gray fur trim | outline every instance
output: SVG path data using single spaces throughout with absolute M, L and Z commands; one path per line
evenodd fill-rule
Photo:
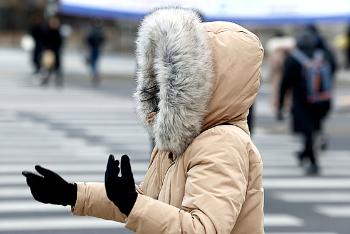
M 139 29 L 137 41 L 137 89 L 135 95 L 137 106 L 137 111 L 141 119 L 149 129 L 155 140 L 158 149 L 172 152 L 176 156 L 181 155 L 196 136 L 200 134 L 202 123 L 212 91 L 214 77 L 212 57 L 206 32 L 203 29 L 198 16 L 194 11 L 180 8 L 159 9 L 147 16 L 142 23 Z M 147 115 L 156 110 L 158 111 L 155 121 L 151 124 L 146 121 Z M 156 94 L 150 95 L 143 91 L 151 88 L 155 89 Z

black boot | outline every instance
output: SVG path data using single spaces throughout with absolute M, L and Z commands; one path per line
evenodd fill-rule
M 298 163 L 299 167 L 303 167 L 303 166 L 305 162 L 305 152 L 303 151 L 298 151 L 297 153 L 296 151 L 296 156 Z
M 306 175 L 309 176 L 319 176 L 319 168 L 317 164 L 310 164 L 310 165 L 306 170 Z

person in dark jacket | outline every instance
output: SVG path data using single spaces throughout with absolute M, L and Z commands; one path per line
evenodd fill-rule
M 280 86 L 280 95 L 278 109 L 278 119 L 283 120 L 283 110 L 284 98 L 288 90 L 292 89 L 292 107 L 291 111 L 292 117 L 293 129 L 295 133 L 300 133 L 303 137 L 304 147 L 298 154 L 298 158 L 301 165 L 306 158 L 310 161 L 310 165 L 307 169 L 306 173 L 309 175 L 317 175 L 319 171 L 317 160 L 316 150 L 314 148 L 315 134 L 318 130 L 326 112 L 320 113 L 319 111 L 315 111 L 310 105 L 307 99 L 307 84 L 305 80 L 303 65 L 291 53 L 286 59 L 283 72 L 282 80 Z M 297 38 L 297 49 L 311 59 L 318 48 L 317 47 L 317 36 L 309 30 L 304 30 Z
M 86 37 L 85 42 L 89 49 L 89 54 L 87 60 L 87 64 L 90 66 L 92 75 L 92 81 L 94 85 L 98 85 L 100 81 L 100 79 L 98 69 L 98 61 L 100 57 L 101 53 L 101 50 L 105 39 L 103 31 L 101 26 L 96 23 L 95 24 L 95 25 L 91 27 Z
M 34 43 L 34 47 L 32 53 L 32 61 L 34 68 L 34 74 L 35 74 L 39 73 L 41 66 L 41 57 L 43 49 L 44 33 L 44 26 L 42 20 L 39 16 L 35 15 L 32 19 L 32 24 L 30 28 L 29 33 L 33 39 Z
M 349 69 L 350 69 L 350 25 L 348 25 L 346 35 L 347 41 L 346 52 L 345 57 L 346 55 L 346 68 Z
M 335 81 L 335 73 L 338 67 L 337 62 L 337 60 L 334 52 L 330 47 L 325 39 L 321 34 L 318 29 L 315 25 L 309 25 L 306 29 L 312 33 L 313 33 L 316 38 L 316 49 L 319 50 L 323 51 L 326 58 L 330 65 L 333 80 L 333 84 Z M 323 125 L 324 119 L 322 119 L 319 123 L 316 130 L 318 133 L 318 140 L 316 145 L 320 146 L 321 151 L 322 150 L 326 150 L 328 147 L 328 140 L 327 136 L 324 131 Z
M 49 52 L 52 53 L 54 58 L 52 67 L 49 70 L 47 74 L 43 79 L 41 84 L 43 85 L 47 85 L 51 76 L 52 73 L 55 73 L 56 77 L 56 86 L 62 86 L 63 84 L 63 80 L 61 64 L 61 53 L 63 42 L 63 38 L 60 31 L 60 22 L 58 18 L 54 17 L 49 20 L 47 27 L 45 31 L 44 48 L 45 53 Z

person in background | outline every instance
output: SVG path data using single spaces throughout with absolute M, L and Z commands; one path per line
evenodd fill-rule
M 125 223 L 127 228 L 137 233 L 153 234 L 160 233 L 179 233 L 264 234 L 264 195 L 262 177 L 263 164 L 260 154 L 250 137 L 247 121 L 248 110 L 256 98 L 261 78 L 261 66 L 264 52 L 260 40 L 252 33 L 239 25 L 229 22 L 214 22 L 202 23 L 195 11 L 179 8 L 163 8 L 153 12 L 144 19 L 138 31 L 136 56 L 137 62 L 137 86 L 135 97 L 140 118 L 155 139 L 155 145 L 143 183 L 136 187 L 128 155 L 122 156 L 120 161 L 110 155 L 107 164 L 104 183 L 68 183 L 56 173 L 39 166 L 34 167 L 39 174 L 23 171 L 34 198 L 40 202 L 71 206 L 71 210 L 75 215 L 92 216 Z
M 350 69 L 350 24 L 347 28 L 346 37 L 346 68 L 349 69 Z
M 34 68 L 34 74 L 38 74 L 40 72 L 41 66 L 41 58 L 43 50 L 44 36 L 44 28 L 43 21 L 41 17 L 35 14 L 32 18 L 32 25 L 31 25 L 29 33 L 33 39 L 34 43 L 34 47 L 32 51 L 32 61 Z
M 328 44 L 326 40 L 321 34 L 318 29 L 315 25 L 310 25 L 306 27 L 306 30 L 308 30 L 315 35 L 316 39 L 316 49 L 319 50 L 323 51 L 324 54 L 326 58 L 330 65 L 333 86 L 334 86 L 335 80 L 335 74 L 337 70 L 338 65 L 337 64 L 337 60 L 334 52 Z M 324 130 L 324 122 L 325 118 L 323 118 L 320 122 L 318 126 L 317 133 L 317 137 L 315 142 L 316 146 L 322 150 L 326 150 L 328 147 L 328 139 L 327 135 Z
M 318 175 L 319 169 L 317 158 L 317 151 L 314 147 L 315 137 L 322 121 L 328 111 L 330 106 L 328 89 L 331 84 L 331 66 L 324 51 L 317 48 L 318 38 L 311 30 L 303 30 L 297 37 L 297 43 L 296 48 L 286 59 L 284 66 L 283 74 L 280 86 L 280 94 L 277 120 L 283 120 L 283 116 L 284 98 L 288 90 L 292 90 L 292 106 L 291 111 L 293 119 L 293 129 L 295 133 L 300 133 L 303 137 L 303 148 L 297 155 L 301 166 L 306 158 L 310 163 L 306 171 L 306 175 Z M 321 91 L 321 87 L 313 87 L 317 78 L 317 86 L 321 86 L 319 78 L 324 78 L 326 85 L 322 85 L 322 90 L 327 90 L 327 95 L 322 95 L 328 98 L 324 101 L 316 102 L 315 96 L 320 97 L 318 91 Z M 312 68 L 315 70 L 310 70 Z
M 272 106 L 274 111 L 277 112 L 277 110 L 279 99 L 279 86 L 282 78 L 283 68 L 284 63 L 286 58 L 295 47 L 296 41 L 295 43 L 295 38 L 286 35 L 281 31 L 276 31 L 274 36 L 268 40 L 266 45 L 267 61 L 269 74 L 269 79 L 271 83 L 272 87 Z M 291 95 L 287 93 L 284 104 L 287 110 L 291 105 Z
M 55 82 L 57 87 L 63 86 L 63 78 L 61 62 L 61 58 L 63 42 L 63 38 L 60 31 L 60 25 L 61 27 L 60 21 L 57 17 L 53 17 L 49 19 L 44 35 L 44 53 L 43 51 L 44 62 L 45 64 L 45 60 L 52 60 L 52 62 L 46 62 L 50 64 L 46 69 L 47 69 L 41 83 L 42 86 L 47 85 L 53 73 L 55 74 Z
M 88 46 L 89 52 L 88 56 L 86 59 L 87 64 L 90 66 L 92 81 L 93 85 L 97 86 L 100 82 L 100 76 L 98 66 L 98 62 L 100 58 L 102 47 L 104 43 L 105 39 L 105 38 L 102 26 L 97 22 L 94 23 L 94 24 L 89 30 L 86 36 L 85 41 L 86 45 Z

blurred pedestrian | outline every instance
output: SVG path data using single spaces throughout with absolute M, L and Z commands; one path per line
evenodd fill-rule
M 42 18 L 38 15 L 33 15 L 30 30 L 30 34 L 33 39 L 34 43 L 34 47 L 32 51 L 32 61 L 34 69 L 34 74 L 38 74 L 41 68 L 41 58 L 43 50 L 44 38 L 44 26 Z
M 87 45 L 89 50 L 89 54 L 86 59 L 87 64 L 90 66 L 92 81 L 93 85 L 97 86 L 100 82 L 100 78 L 98 66 L 98 62 L 100 58 L 101 53 L 103 44 L 104 44 L 105 38 L 103 30 L 102 25 L 97 22 L 94 23 L 94 24 L 89 30 L 86 36 L 85 41 L 86 45 Z
M 140 186 L 135 186 L 129 156 L 123 155 L 120 162 L 111 155 L 108 160 L 105 176 L 105 183 L 68 183 L 55 173 L 39 166 L 35 168 L 41 176 L 28 172 L 23 172 L 34 198 L 41 202 L 64 205 L 71 205 L 74 214 L 93 216 L 126 223 L 126 227 L 138 233 L 233 233 L 238 234 L 249 233 L 264 234 L 263 214 L 262 161 L 259 153 L 250 138 L 247 123 L 248 110 L 254 101 L 260 85 L 260 71 L 263 55 L 263 49 L 258 38 L 246 29 L 230 22 L 211 22 L 202 24 L 194 11 L 177 8 L 157 10 L 145 18 L 139 30 L 137 42 L 137 72 L 138 84 L 136 98 L 140 116 L 154 137 L 156 143 L 144 181 Z
M 332 86 L 334 86 L 335 80 L 335 73 L 337 69 L 337 60 L 334 52 L 328 44 L 326 40 L 321 34 L 318 29 L 315 25 L 310 25 L 305 29 L 308 30 L 316 36 L 316 49 L 322 51 L 325 58 L 328 62 L 330 66 L 331 70 L 332 82 Z M 324 122 L 325 118 L 323 118 L 320 122 L 318 126 L 318 129 L 316 129 L 317 133 L 316 143 L 317 147 L 321 149 L 322 150 L 326 150 L 328 147 L 328 139 L 325 132 L 324 131 Z
M 273 110 L 277 113 L 277 109 L 279 100 L 279 86 L 282 78 L 283 66 L 286 58 L 295 47 L 295 40 L 293 37 L 285 35 L 282 31 L 277 31 L 273 37 L 268 40 L 266 45 L 267 53 L 267 61 L 269 73 L 269 79 L 272 85 L 272 100 Z M 286 109 L 289 109 L 291 105 L 291 95 L 288 93 L 284 99 L 285 101 L 284 106 L 285 104 Z
M 346 36 L 346 68 L 349 69 L 350 69 L 350 24 L 347 29 Z
M 61 57 L 63 41 L 63 38 L 60 31 L 60 21 L 57 17 L 53 17 L 49 19 L 44 35 L 44 49 L 42 62 L 44 66 L 43 77 L 41 85 L 47 85 L 50 79 L 53 74 L 55 75 L 55 83 L 57 87 L 63 86 L 63 77 L 61 63 Z
M 293 129 L 296 133 L 300 133 L 303 137 L 303 149 L 297 155 L 301 165 L 307 158 L 310 163 L 306 171 L 307 175 L 316 175 L 320 172 L 317 160 L 317 152 L 314 147 L 315 137 L 323 119 L 329 111 L 331 98 L 332 75 L 330 62 L 328 61 L 324 50 L 317 49 L 317 38 L 313 32 L 309 30 L 305 30 L 297 36 L 297 47 L 287 58 L 284 65 L 284 69 L 280 89 L 280 94 L 278 119 L 283 119 L 283 105 L 286 92 L 290 89 L 292 90 L 292 105 Z

